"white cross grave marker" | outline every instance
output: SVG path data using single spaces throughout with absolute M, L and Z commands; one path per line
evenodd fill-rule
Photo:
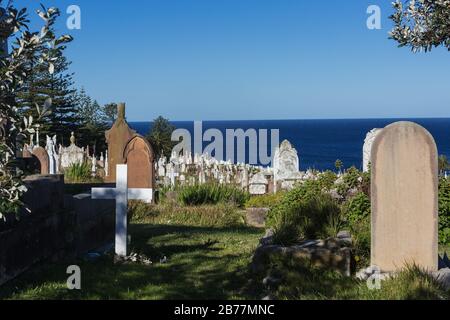
M 116 188 L 92 188 L 92 199 L 110 199 L 116 201 L 116 220 L 115 243 L 115 253 L 119 256 L 127 256 L 127 208 L 128 200 L 141 200 L 151 204 L 153 197 L 153 189 L 149 188 L 136 189 L 128 188 L 127 164 L 123 165 L 117 165 L 116 174 Z

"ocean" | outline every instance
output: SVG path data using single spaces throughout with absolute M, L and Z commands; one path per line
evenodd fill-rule
M 310 168 L 321 170 L 334 169 L 335 160 L 339 159 L 343 162 L 345 169 L 354 166 L 362 169 L 362 150 L 366 133 L 374 128 L 382 128 L 391 123 L 403 120 L 416 122 L 426 128 L 433 136 L 436 142 L 439 154 L 446 155 L 450 160 L 450 118 L 423 118 L 419 119 L 360 119 L 338 120 L 259 120 L 237 121 L 203 121 L 203 132 L 211 128 L 219 129 L 225 137 L 225 129 L 269 129 L 279 129 L 280 143 L 286 139 L 291 142 L 298 152 L 300 160 L 300 169 L 304 171 Z M 151 127 L 151 122 L 130 122 L 130 126 L 140 134 L 146 135 Z M 187 129 L 193 137 L 194 121 L 175 121 L 171 123 L 177 128 Z M 267 137 L 270 142 L 270 132 Z M 211 142 L 205 142 L 205 146 Z

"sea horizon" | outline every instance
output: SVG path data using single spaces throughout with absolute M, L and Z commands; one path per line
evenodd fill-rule
M 343 163 L 345 168 L 354 167 L 362 170 L 362 151 L 366 134 L 374 128 L 383 128 L 391 123 L 399 121 L 410 121 L 415 122 L 427 129 L 433 136 L 436 142 L 439 153 L 450 158 L 450 118 L 423 117 L 425 118 L 385 118 L 343 119 L 305 119 L 269 120 L 202 120 L 203 132 L 212 128 L 218 129 L 225 135 L 225 129 L 241 129 L 245 130 L 254 129 L 279 129 L 280 143 L 284 140 L 288 140 L 297 150 L 300 160 L 300 170 L 305 171 L 309 169 L 326 170 L 335 170 L 335 161 L 339 158 Z M 142 135 L 146 135 L 151 127 L 153 121 L 130 121 L 130 126 Z M 170 121 L 177 129 L 187 129 L 193 138 L 194 132 L 194 120 L 186 121 Z M 204 147 L 211 142 L 204 142 Z M 245 163 L 249 163 L 248 156 Z M 267 137 L 270 141 L 270 132 Z M 233 162 L 237 162 L 235 158 Z

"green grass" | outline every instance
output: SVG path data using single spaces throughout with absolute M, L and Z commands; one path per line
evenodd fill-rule
M 75 260 L 49 265 L 44 265 L 29 272 L 0 288 L 0 299 L 201 299 L 236 299 L 255 298 L 250 294 L 243 291 L 248 279 L 247 268 L 256 245 L 263 232 L 261 230 L 245 227 L 232 227 L 226 228 L 211 227 L 154 225 L 141 223 L 131 225 L 129 229 L 132 239 L 132 249 L 151 258 L 154 263 L 150 266 L 138 265 L 114 265 L 111 257 L 106 257 L 94 262 Z M 67 279 L 66 268 L 72 264 L 80 265 L 82 275 L 82 290 L 69 291 L 65 285 Z M 161 264 L 159 259 L 165 255 L 168 259 L 167 263 Z
M 136 203 L 132 203 L 131 207 L 135 214 L 128 231 L 132 238 L 131 251 L 146 255 L 151 258 L 153 264 L 149 266 L 137 264 L 114 264 L 112 256 L 105 256 L 95 261 L 88 261 L 81 259 L 69 260 L 57 263 L 47 263 L 36 267 L 0 288 L 0 299 L 179 299 L 260 299 L 267 294 L 261 284 L 264 275 L 253 275 L 248 272 L 253 253 L 264 231 L 244 226 L 238 218 L 240 212 L 234 207 L 210 206 L 190 207 L 152 206 Z M 396 278 L 383 282 L 381 290 L 369 290 L 364 282 L 342 276 L 334 272 L 292 265 L 287 262 L 281 262 L 273 267 L 274 271 L 283 272 L 283 282 L 279 289 L 272 293 L 279 299 L 449 299 L 449 293 L 444 291 L 429 277 L 413 267 L 404 271 Z M 75 264 L 81 267 L 82 289 L 71 291 L 66 288 L 66 267 Z M 168 263 L 160 263 L 160 259 L 166 255 Z M 440 248 L 440 252 L 449 251 L 449 246 Z

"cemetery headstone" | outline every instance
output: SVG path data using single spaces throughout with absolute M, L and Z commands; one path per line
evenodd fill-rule
M 143 138 L 139 136 L 136 136 L 128 143 L 125 149 L 124 156 L 125 162 L 128 166 L 128 184 L 130 188 L 154 188 L 155 181 L 154 158 L 154 153 L 152 148 L 148 142 Z
M 116 172 L 115 172 L 117 164 L 125 164 L 124 153 L 125 149 L 129 142 L 136 136 L 136 132 L 129 127 L 127 122 L 125 118 L 125 104 L 121 102 L 118 106 L 118 111 L 117 118 L 112 127 L 112 128 L 105 133 L 106 139 L 108 146 L 108 171 L 107 182 L 112 182 L 116 181 Z
M 115 244 L 115 251 L 116 255 L 124 257 L 128 256 L 127 243 L 127 211 L 128 200 L 141 200 L 149 203 L 152 201 L 153 193 L 153 189 L 135 188 L 128 188 L 128 172 L 127 165 L 117 165 L 116 172 L 117 179 L 116 184 L 116 188 L 92 188 L 92 199 L 108 199 L 116 201 L 116 221 Z
M 374 141 L 376 137 L 381 131 L 383 129 L 375 128 L 368 132 L 365 139 L 363 147 L 363 172 L 367 172 L 369 171 L 371 155 L 371 151 L 373 144 Z
M 396 271 L 402 268 L 408 263 L 413 263 L 430 271 L 436 271 L 438 266 L 438 160 L 436 144 L 430 133 L 420 126 L 411 122 L 399 122 L 390 125 L 381 131 L 374 141 L 371 160 L 372 166 L 371 196 L 372 206 L 372 225 L 371 258 L 372 265 L 379 267 L 382 272 L 389 272 Z
M 301 178 L 299 170 L 299 159 L 297 151 L 291 144 L 288 140 L 284 140 L 278 148 L 276 149 L 273 162 L 274 176 L 274 181 L 275 189 L 279 182 L 287 181 L 288 183 L 293 184 L 293 181 L 298 180 Z
M 249 183 L 249 193 L 253 195 L 263 195 L 267 193 L 268 180 L 266 178 L 263 173 L 258 173 L 254 175 L 253 175 Z
M 40 174 L 44 175 L 48 175 L 49 173 L 49 157 L 46 150 L 44 148 L 40 147 L 35 147 L 32 152 L 33 156 L 34 156 L 38 159 L 40 166 Z

